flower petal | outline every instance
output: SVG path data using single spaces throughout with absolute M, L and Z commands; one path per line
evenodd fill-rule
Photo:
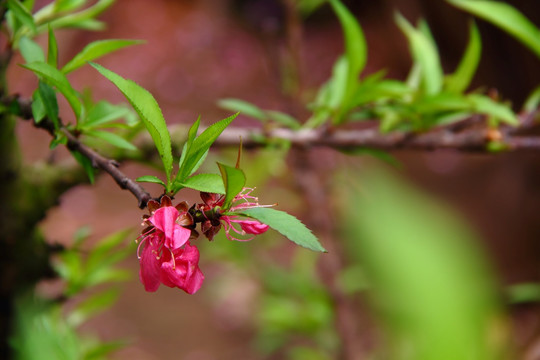
M 171 287 L 177 287 L 190 294 L 195 293 L 201 286 L 204 279 L 204 276 L 198 266 L 199 258 L 199 250 L 195 247 L 187 243 L 184 249 L 175 250 L 175 259 L 165 262 L 161 266 L 161 282 L 165 285 Z
M 177 209 L 171 206 L 167 207 L 158 208 L 153 215 L 148 220 L 158 229 L 165 233 L 166 237 L 172 238 L 173 235 L 175 222 L 179 214 Z
M 160 277 L 161 263 L 158 257 L 159 243 L 158 239 L 154 236 L 150 236 L 145 239 L 144 249 L 142 252 L 140 260 L 140 270 L 139 274 L 140 280 L 143 284 L 147 292 L 155 292 L 159 288 L 160 282 Z
M 240 221 L 236 222 L 241 226 L 242 230 L 249 234 L 256 234 L 254 235 L 260 234 L 266 232 L 269 228 L 269 226 L 258 221 L 252 220 L 244 220 Z

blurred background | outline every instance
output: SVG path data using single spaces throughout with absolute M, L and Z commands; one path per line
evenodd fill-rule
M 320 237 L 329 254 L 313 254 L 270 232 L 247 243 L 232 243 L 222 237 L 210 243 L 200 238 L 201 266 L 207 280 L 196 296 L 162 286 L 157 293 L 146 293 L 138 280 L 138 262 L 135 253 L 124 264 L 134 275 L 123 287 L 122 297 L 113 308 L 84 326 L 83 331 L 108 339 L 127 338 L 131 345 L 113 355 L 113 359 L 175 359 L 198 360 L 225 359 L 322 359 L 345 358 L 355 352 L 362 359 L 377 348 L 383 336 L 365 291 L 372 287 L 365 278 L 371 269 L 361 261 L 363 250 L 347 245 L 359 233 L 347 228 L 351 212 L 367 213 L 368 203 L 343 194 L 344 190 L 362 194 L 387 194 L 402 186 L 394 180 L 364 180 L 363 176 L 387 167 L 382 179 L 393 178 L 396 174 L 423 195 L 438 199 L 438 203 L 462 220 L 450 230 L 469 226 L 474 250 L 494 275 L 500 303 L 504 303 L 505 285 L 539 282 L 540 177 L 539 154 L 470 155 L 447 151 L 424 153 L 403 151 L 394 154 L 401 165 L 390 169 L 379 160 L 361 156 L 353 157 L 328 149 L 289 153 L 278 147 L 245 152 L 244 162 L 249 186 L 255 186 L 261 203 L 279 203 L 279 208 L 297 216 Z M 334 62 L 343 49 L 342 34 L 338 21 L 328 4 L 309 12 L 309 0 L 292 37 L 287 8 L 293 0 L 120 0 L 100 18 L 109 25 L 103 33 L 64 30 L 57 32 L 60 65 L 64 63 L 91 41 L 107 38 L 145 39 L 145 44 L 125 49 L 99 61 L 102 65 L 142 85 L 155 96 L 169 124 L 191 124 L 201 114 L 203 123 L 208 125 L 231 114 L 215 105 L 220 98 L 239 97 L 263 108 L 284 111 L 304 120 L 309 114 L 299 103 L 306 101 L 329 76 Z M 344 1 L 361 23 L 368 43 L 368 64 L 364 75 L 386 68 L 388 77 L 404 79 L 411 65 L 407 44 L 393 19 L 396 9 L 413 22 L 423 15 L 431 27 L 447 71 L 454 69 L 466 45 L 468 16 L 440 0 Z M 93 240 L 123 228 L 134 228 L 133 240 L 140 228 L 141 211 L 132 195 L 119 189 L 111 179 L 103 175 L 94 186 L 80 186 L 64 196 L 42 225 L 50 241 L 69 245 L 78 227 L 91 226 Z M 472 87 L 496 88 L 502 98 L 511 100 L 517 110 L 529 92 L 540 83 L 538 60 L 515 40 L 487 23 L 478 21 L 483 43 L 482 62 Z M 500 317 L 500 336 L 525 358 L 540 358 L 536 344 L 540 339 L 540 310 L 534 302 L 511 307 L 509 318 Z M 65 157 L 62 149 L 46 152 L 50 138 L 44 133 L 21 121 L 18 131 L 28 162 Z M 70 75 L 75 88 L 92 87 L 94 99 L 126 102 L 117 89 L 87 66 Z M 431 224 L 430 212 L 405 207 L 409 198 L 396 195 L 379 206 L 382 213 L 398 208 L 403 216 L 423 227 Z M 14 91 L 29 97 L 35 83 L 34 74 L 14 66 L 10 73 Z M 540 13 L 537 2 L 523 0 L 510 2 L 540 26 Z M 235 149 L 212 153 L 206 169 L 217 173 L 214 160 L 234 162 Z M 122 168 L 130 177 L 159 173 L 131 164 Z M 287 78 L 297 65 L 301 97 L 288 87 Z M 234 126 L 259 126 L 255 121 L 240 115 Z M 187 191 L 178 195 L 191 204 L 198 201 L 198 193 Z M 391 217 L 380 216 L 380 227 L 399 227 Z M 372 219 L 367 215 L 358 222 L 369 228 Z M 160 189 L 149 187 L 156 196 Z M 459 266 L 461 259 L 447 266 Z M 392 253 L 391 243 L 385 250 Z

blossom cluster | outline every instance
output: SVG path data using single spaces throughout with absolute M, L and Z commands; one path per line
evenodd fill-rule
M 258 221 L 244 218 L 233 213 L 249 208 L 260 207 L 257 198 L 251 195 L 253 189 L 245 188 L 235 197 L 232 205 L 225 214 L 222 208 L 225 198 L 222 194 L 201 193 L 202 203 L 193 205 L 191 209 L 185 201 L 173 207 L 171 199 L 167 196 L 163 196 L 159 202 L 152 200 L 147 203 L 150 214 L 143 216 L 143 223 L 144 229 L 138 239 L 139 243 L 137 253 L 140 263 L 140 279 L 147 292 L 155 292 L 161 284 L 172 288 L 177 287 L 190 294 L 194 293 L 199 290 L 205 277 L 199 267 L 200 254 L 198 249 L 193 243 L 199 236 L 195 226 L 200 223 L 200 230 L 211 241 L 223 226 L 228 240 L 247 241 L 252 239 L 255 235 L 263 233 L 268 229 L 268 225 L 263 224 Z

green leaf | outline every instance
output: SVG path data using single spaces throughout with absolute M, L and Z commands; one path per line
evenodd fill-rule
M 162 180 L 155 176 L 149 175 L 145 176 L 142 176 L 135 179 L 137 182 L 144 182 L 162 184 L 160 185 L 166 186 L 164 182 Z
M 45 115 L 52 121 L 56 129 L 58 129 L 60 125 L 58 116 L 59 110 L 55 91 L 48 85 L 41 81 L 39 81 L 38 86 L 37 94 L 43 107 Z
M 467 47 L 458 67 L 454 73 L 446 78 L 445 89 L 450 92 L 461 93 L 467 89 L 477 69 L 480 60 L 482 47 L 480 34 L 477 27 L 474 22 L 471 22 L 469 40 Z
M 513 36 L 540 57 L 540 31 L 533 23 L 514 7 L 508 3 L 497 1 L 481 1 L 459 0 L 447 0 L 448 2 L 457 7 L 494 24 Z
M 20 23 L 29 28 L 32 33 L 35 34 L 37 33 L 36 25 L 34 19 L 32 15 L 24 5 L 20 2 L 16 0 L 7 0 L 7 6 L 14 16 Z
M 51 12 L 54 12 L 54 9 L 44 7 L 34 15 L 35 21 L 38 26 L 38 32 L 42 32 L 49 24 L 53 29 L 69 27 L 81 28 L 89 30 L 101 30 L 105 27 L 103 23 L 94 19 L 97 16 L 113 4 L 115 0 L 99 0 L 93 5 L 78 12 L 65 15 L 58 18 L 54 18 L 51 22 Z
M 45 106 L 44 105 L 38 90 L 36 90 L 33 94 L 31 107 L 32 109 L 32 115 L 35 123 L 38 124 L 45 118 L 46 114 Z
M 347 78 L 344 96 L 343 106 L 347 106 L 347 102 L 354 92 L 359 79 L 359 76 L 365 66 L 367 58 L 367 48 L 366 41 L 359 23 L 356 19 L 340 1 L 336 0 L 330 0 L 330 3 L 340 22 L 344 33 L 345 41 L 345 58 L 347 62 Z
M 95 178 L 95 170 L 92 164 L 92 161 L 77 151 L 71 151 L 72 156 L 76 159 L 86 172 L 88 177 L 91 184 L 94 184 Z
M 27 63 L 38 62 L 45 62 L 45 56 L 43 51 L 39 45 L 35 42 L 26 36 L 22 36 L 19 41 L 19 49 L 24 59 Z
M 66 12 L 75 10 L 79 8 L 85 4 L 87 0 L 56 0 L 54 4 L 54 11 L 57 12 Z
M 98 313 L 106 310 L 114 304 L 118 298 L 119 294 L 119 289 L 109 289 L 109 290 L 97 293 L 87 298 L 76 306 L 74 310 L 69 314 L 66 320 L 72 326 L 76 328 Z
M 275 122 L 294 130 L 297 130 L 301 128 L 301 124 L 299 123 L 297 119 L 288 114 L 278 111 L 269 110 L 265 112 L 268 115 L 269 119 Z
M 220 163 L 218 163 L 219 168 L 222 176 L 225 193 L 225 198 L 222 207 L 223 209 L 228 210 L 232 204 L 235 197 L 241 192 L 244 187 L 246 179 L 244 172 L 240 169 L 231 167 Z
M 65 74 L 75 70 L 84 65 L 89 61 L 91 61 L 125 47 L 143 43 L 142 41 L 132 40 L 122 40 L 120 39 L 116 40 L 113 39 L 109 40 L 105 40 L 95 41 L 89 44 L 62 68 L 61 71 Z
M 422 82 L 426 94 L 435 94 L 439 92 L 442 86 L 443 78 L 443 73 L 437 48 L 431 38 L 421 31 L 414 28 L 400 13 L 396 13 L 395 18 L 398 25 L 407 37 L 409 42 L 410 50 L 415 62 L 419 64 L 422 77 Z
M 518 125 L 519 122 L 515 114 L 510 107 L 504 104 L 499 103 L 486 96 L 477 94 L 472 94 L 467 97 L 474 105 L 474 110 L 479 113 L 481 113 L 492 116 L 494 118 L 510 125 Z
M 219 121 L 209 127 L 194 139 L 194 135 L 197 131 L 199 120 L 196 121 L 197 126 L 194 125 L 190 130 L 188 136 L 188 141 L 182 154 L 181 161 L 175 182 L 182 182 L 194 172 L 195 172 L 200 165 L 202 160 L 206 155 L 211 145 L 223 131 L 236 117 L 239 114 L 237 113 L 227 118 Z
M 114 133 L 106 131 L 96 130 L 88 130 L 84 132 L 85 135 L 98 138 L 104 140 L 109 143 L 119 148 L 128 150 L 135 151 L 138 149 L 134 145 L 122 137 Z
M 387 174 L 374 171 L 360 179 L 347 172 L 351 188 L 342 185 L 343 200 L 348 204 L 343 220 L 348 229 L 343 237 L 346 246 L 345 251 L 350 261 L 360 263 L 370 285 L 370 293 L 373 306 L 387 342 L 382 344 L 387 359 L 428 359 L 447 360 L 464 359 L 489 360 L 501 358 L 503 344 L 484 340 L 492 333 L 494 324 L 503 316 L 499 304 L 500 296 L 496 290 L 493 274 L 476 237 L 453 212 Z
M 49 26 L 48 37 L 48 50 L 47 63 L 52 66 L 52 67 L 57 68 L 58 48 L 56 39 L 53 31 Z
M 104 101 L 99 101 L 89 110 L 85 119 L 79 123 L 79 128 L 84 129 L 89 129 L 94 128 L 119 119 L 125 117 L 130 117 L 130 110 L 124 106 L 114 105 L 108 102 Z
M 320 87 L 313 105 L 314 109 L 313 115 L 308 119 L 304 125 L 305 128 L 315 128 L 321 126 L 333 113 L 337 111 L 339 107 L 342 103 L 347 89 L 347 84 L 348 62 L 344 56 L 340 56 L 336 61 L 333 67 L 331 78 L 324 84 Z
M 538 107 L 540 103 L 540 86 L 536 87 L 527 98 L 524 103 L 523 108 L 524 111 L 529 112 L 535 111 Z
M 221 194 L 225 194 L 225 190 L 224 183 L 222 176 L 215 174 L 198 174 L 188 178 L 180 184 L 184 187 L 194 189 L 198 191 L 204 192 Z
M 152 95 L 146 90 L 131 80 L 127 80 L 102 66 L 94 63 L 90 63 L 91 65 L 114 84 L 124 95 L 139 115 L 151 136 L 154 142 L 162 160 L 167 178 L 167 185 L 169 182 L 172 169 L 172 164 L 173 160 L 170 136 L 164 117 L 158 104 Z
M 218 101 L 218 106 L 224 109 L 233 111 L 241 113 L 241 114 L 265 122 L 268 118 L 264 110 L 253 104 L 243 100 L 239 99 L 231 98 L 223 99 Z
M 58 70 L 47 63 L 37 62 L 26 64 L 21 66 L 30 70 L 37 74 L 42 80 L 48 84 L 57 88 L 60 93 L 62 93 L 70 105 L 78 121 L 81 117 L 83 109 L 82 104 L 77 94 L 65 76 Z
M 314 251 L 326 252 L 318 240 L 306 226 L 296 218 L 288 213 L 270 208 L 261 208 L 255 208 L 245 209 L 239 212 L 241 214 L 257 220 L 269 226 L 283 235 L 296 244 Z

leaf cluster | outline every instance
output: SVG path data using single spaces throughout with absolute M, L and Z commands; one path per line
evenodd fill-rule
M 255 105 L 239 99 L 224 99 L 218 105 L 230 110 L 240 111 L 245 115 L 263 122 L 272 121 L 282 126 L 294 129 L 339 126 L 358 121 L 377 120 L 381 132 L 396 131 L 424 131 L 456 122 L 477 114 L 485 115 L 489 125 L 494 127 L 504 124 L 513 126 L 518 125 L 517 116 L 510 104 L 479 89 L 469 90 L 480 61 L 482 49 L 481 36 L 474 22 L 470 22 L 468 43 L 456 68 L 450 74 L 444 71 L 436 42 L 426 21 L 421 19 L 415 26 L 399 13 L 395 14 L 395 21 L 407 40 L 413 63 L 406 80 L 385 78 L 385 70 L 370 74 L 364 74 L 368 53 L 368 47 L 360 24 L 349 10 L 338 0 L 328 0 L 341 25 L 344 38 L 344 52 L 334 64 L 331 76 L 318 90 L 312 102 L 307 105 L 312 114 L 304 123 L 287 114 L 262 109 Z M 540 30 L 515 8 L 507 3 L 491 1 L 448 0 L 449 4 L 464 10 L 499 27 L 521 42 L 536 54 L 540 54 Z M 536 89 L 524 105 L 524 109 L 530 111 L 538 106 L 540 90 Z M 320 7 L 320 2 L 307 2 L 308 6 Z

